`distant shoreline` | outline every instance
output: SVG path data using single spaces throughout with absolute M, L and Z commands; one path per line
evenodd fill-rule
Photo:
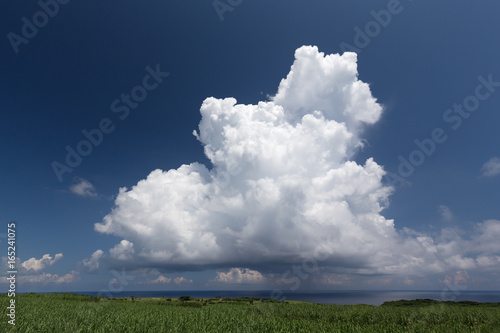
M 385 302 L 402 300 L 433 299 L 439 301 L 468 301 L 480 303 L 500 303 L 500 291 L 463 291 L 456 295 L 452 293 L 443 294 L 443 291 L 405 291 L 397 290 L 389 291 L 351 290 L 347 291 L 315 291 L 296 293 L 284 293 L 282 298 L 274 298 L 280 300 L 296 301 L 319 304 L 353 305 L 351 304 L 381 305 Z M 214 298 L 218 296 L 222 298 L 240 298 L 244 297 L 264 299 L 273 298 L 270 290 L 250 291 L 206 290 L 192 290 L 170 291 L 161 290 L 163 291 L 126 291 L 99 295 L 108 298 L 124 298 L 128 297 L 145 298 L 177 298 L 183 296 L 189 296 L 194 298 L 205 299 Z M 97 296 L 101 293 L 97 291 L 64 291 L 64 292 L 82 295 Z M 61 291 L 46 291 L 35 293 L 42 294 L 61 293 Z
M 206 306 L 209 302 L 216 302 L 209 304 L 224 303 L 247 303 L 252 304 L 253 302 L 266 303 L 295 304 L 299 304 L 304 303 L 308 304 L 329 305 L 335 305 L 344 306 L 340 304 L 323 304 L 311 302 L 294 300 L 278 300 L 271 298 L 258 298 L 246 296 L 232 298 L 219 296 L 206 298 L 192 297 L 187 294 L 177 297 L 167 297 L 163 296 L 159 297 L 151 296 L 147 297 L 125 296 L 103 297 L 71 292 L 43 292 L 39 293 L 31 292 L 26 293 L 21 293 L 21 295 L 29 296 L 32 295 L 43 295 L 61 297 L 69 296 L 70 297 L 83 297 L 87 296 L 92 298 L 111 301 L 164 301 L 178 303 L 199 303 Z M 424 306 L 444 304 L 449 305 L 474 306 L 484 305 L 487 306 L 500 306 L 500 302 L 478 302 L 466 300 L 458 301 L 446 301 L 431 299 L 402 299 L 393 301 L 387 301 L 378 306 Z M 357 303 L 355 304 L 347 304 L 354 306 L 376 306 L 369 304 Z M 1 296 L 7 296 L 4 292 Z

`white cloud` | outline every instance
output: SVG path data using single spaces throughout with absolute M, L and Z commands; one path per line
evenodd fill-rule
M 483 222 L 476 225 L 472 238 L 470 242 L 470 250 L 473 252 L 481 253 L 485 255 L 500 255 L 500 221 L 496 220 L 488 220 Z
M 93 253 L 89 259 L 84 259 L 82 262 L 83 265 L 88 272 L 92 272 L 98 270 L 100 266 L 100 261 L 104 254 L 104 252 L 103 251 L 99 249 Z
M 17 277 L 17 281 L 20 283 L 48 284 L 51 283 L 56 284 L 60 284 L 71 283 L 79 280 L 79 272 L 73 270 L 69 273 L 61 276 L 57 274 L 43 273 L 36 275 L 21 275 Z M 3 283 L 7 282 L 7 277 L 2 277 L 1 280 Z
M 466 241 L 446 230 L 439 241 L 410 229 L 396 230 L 393 221 L 381 215 L 393 189 L 382 183 L 384 169 L 371 158 L 360 164 L 351 160 L 353 155 L 362 145 L 362 130 L 365 125 L 376 123 L 383 109 L 372 96 L 368 85 L 358 80 L 356 55 L 352 53 L 326 56 L 315 48 L 306 46 L 296 50 L 294 63 L 286 79 L 282 80 L 277 93 L 271 101 L 250 105 L 238 104 L 234 98 L 218 99 L 209 97 L 202 103 L 199 130 L 195 134 L 214 168 L 195 163 L 166 171 L 155 170 L 130 189 L 120 188 L 113 210 L 94 226 L 97 231 L 122 237 L 123 241 L 110 251 L 110 258 L 130 267 L 171 268 L 181 271 L 209 268 L 232 269 L 216 279 L 228 279 L 243 272 L 236 267 L 245 267 L 250 271 L 281 271 L 308 258 L 314 258 L 319 244 L 327 244 L 329 255 L 317 264 L 330 269 L 328 273 L 383 274 L 408 274 L 443 271 L 470 265 L 471 248 L 496 250 L 496 246 L 480 248 L 473 239 Z M 477 238 L 487 237 L 480 232 L 488 226 L 481 225 Z
M 97 196 L 97 194 L 96 190 L 92 184 L 88 181 L 84 179 L 76 177 L 78 178 L 74 179 L 78 182 L 74 184 L 69 187 L 70 191 L 75 194 L 80 196 L 87 197 L 93 197 Z
M 52 276 L 55 277 L 56 283 L 70 283 L 75 281 L 79 279 L 79 272 L 75 271 L 71 271 L 71 273 L 66 274 L 60 277 L 56 274 Z M 56 278 L 57 277 L 59 278 Z
M 482 176 L 488 177 L 492 177 L 497 175 L 500 174 L 500 158 L 496 157 L 493 157 L 482 166 L 481 170 Z
M 122 240 L 119 244 L 116 245 L 109 251 L 112 258 L 123 261 L 128 260 L 132 258 L 134 253 L 134 244 L 126 240 Z
M 21 266 L 28 271 L 32 270 L 36 272 L 42 270 L 47 267 L 52 266 L 52 265 L 63 257 L 63 253 L 59 253 L 55 255 L 54 259 L 48 254 L 43 255 L 42 259 L 37 259 L 34 257 L 27 260 L 21 263 Z
M 291 118 L 295 121 L 299 121 L 305 115 L 312 114 L 315 110 L 320 110 L 326 118 L 335 120 L 339 123 L 345 122 L 351 131 L 362 123 L 374 123 L 379 119 L 382 109 L 373 96 L 368 85 L 357 79 L 357 57 L 356 53 L 350 53 L 325 55 L 319 52 L 316 47 L 301 47 L 295 53 L 295 61 L 286 79 L 281 80 L 277 94 L 272 100 L 277 104 L 283 106 L 289 119 Z
M 191 284 L 193 281 L 189 279 L 187 279 L 183 277 L 177 277 L 174 279 L 174 283 L 179 285 L 182 284 Z
M 448 206 L 442 205 L 441 204 L 438 208 L 440 214 L 442 219 L 445 221 L 449 221 L 453 220 L 453 214 L 451 210 Z
M 466 270 L 474 269 L 476 265 L 475 260 L 471 258 L 465 258 L 459 255 L 455 255 L 445 259 L 445 262 L 451 266 L 452 267 L 459 269 L 468 269 Z
M 444 264 L 450 269 L 456 269 L 469 270 L 473 269 L 480 270 L 498 270 L 500 261 L 500 242 L 497 241 L 500 239 L 500 221 L 496 220 L 487 220 L 481 223 L 477 223 L 469 237 L 464 239 L 456 230 L 444 229 L 439 243 L 437 245 L 438 253 Z
M 140 284 L 169 284 L 173 283 L 178 285 L 185 284 L 191 284 L 193 281 L 184 277 L 180 276 L 175 278 L 170 278 L 161 274 L 155 279 L 147 279 L 143 278 L 139 283 Z
M 498 269 L 499 266 L 500 268 L 500 256 L 496 255 L 493 256 L 481 255 L 476 258 L 476 262 L 477 266 L 485 270 L 493 270 Z
M 94 227 L 97 231 L 117 235 L 133 242 L 143 260 L 168 265 L 208 265 L 224 267 L 235 261 L 245 266 L 257 262 L 293 262 L 313 253 L 317 243 L 329 235 L 335 239 L 336 256 L 345 257 L 357 253 L 361 259 L 380 245 L 385 246 L 386 238 L 397 236 L 391 220 L 387 220 L 379 214 L 386 203 L 391 189 L 382 185 L 383 169 L 370 158 L 361 166 L 349 159 L 362 142 L 357 136 L 361 123 L 372 123 L 379 118 L 382 109 L 371 95 L 368 86 L 357 79 L 356 54 L 325 56 L 314 47 L 304 47 L 296 51 L 297 58 L 287 79 L 282 82 L 273 102 L 261 102 L 257 105 L 240 105 L 232 98 L 223 99 L 207 98 L 201 108 L 202 117 L 197 135 L 214 167 L 211 171 L 197 163 L 182 166 L 178 169 L 166 171 L 156 170 L 130 190 L 120 189 L 113 211 Z M 319 80 L 309 72 L 324 72 Z M 289 102 L 286 96 L 293 96 Z
M 226 283 L 231 284 L 248 284 L 261 283 L 265 281 L 264 276 L 260 272 L 246 268 L 232 268 L 226 272 L 218 272 L 216 278 L 212 282 Z
M 170 278 L 168 278 L 162 275 L 161 274 L 158 278 L 152 281 L 153 284 L 168 284 L 173 280 Z

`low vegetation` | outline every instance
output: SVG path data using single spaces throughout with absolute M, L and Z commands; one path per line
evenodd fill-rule
M 386 302 L 381 306 L 359 305 L 324 305 L 301 302 L 254 298 L 219 298 L 202 299 L 185 296 L 178 298 L 104 298 L 64 293 L 48 294 L 30 294 L 16 295 L 16 327 L 7 323 L 8 318 L 5 306 L 0 332 L 93 332 L 269 332 L 500 332 L 500 303 L 450 302 L 441 302 L 433 300 L 423 300 Z M 6 294 L 0 294 L 0 301 L 6 306 L 9 302 Z

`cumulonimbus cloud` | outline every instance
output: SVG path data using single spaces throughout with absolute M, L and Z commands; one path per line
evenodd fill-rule
M 330 256 L 321 263 L 333 273 L 392 273 L 430 270 L 436 272 L 449 264 L 439 255 L 449 242 L 438 245 L 432 238 L 407 229 L 397 231 L 392 220 L 381 215 L 392 189 L 381 182 L 385 170 L 371 158 L 360 164 L 353 161 L 353 155 L 363 146 L 361 136 L 365 126 L 375 123 L 381 116 L 382 108 L 371 94 L 369 86 L 358 79 L 356 53 L 325 55 L 312 46 L 304 46 L 295 51 L 295 60 L 287 77 L 280 82 L 277 94 L 271 100 L 252 105 L 239 105 L 234 98 L 219 99 L 211 97 L 202 102 L 199 129 L 194 134 L 203 145 L 205 154 L 214 166 L 210 169 L 197 162 L 167 171 L 155 170 L 131 189 L 121 188 L 115 202 L 115 207 L 95 228 L 98 232 L 117 235 L 125 239 L 109 253 L 108 258 L 127 262 L 130 266 L 175 267 L 180 270 L 243 267 L 264 271 L 270 267 L 298 263 L 313 255 L 319 244 L 328 242 Z

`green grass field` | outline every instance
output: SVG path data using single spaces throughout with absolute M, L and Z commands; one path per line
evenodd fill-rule
M 4 311 L 0 332 L 69 332 L 73 333 L 80 332 L 500 332 L 500 303 L 480 303 L 467 302 L 455 303 L 426 300 L 387 302 L 380 306 L 358 305 L 323 305 L 300 302 L 285 302 L 247 298 L 231 299 L 192 299 L 186 300 L 158 298 L 135 298 L 109 299 L 61 293 L 63 294 L 25 294 L 16 296 L 16 327 L 8 324 L 7 308 L 9 300 L 6 294 L 1 294 L 0 298 Z

